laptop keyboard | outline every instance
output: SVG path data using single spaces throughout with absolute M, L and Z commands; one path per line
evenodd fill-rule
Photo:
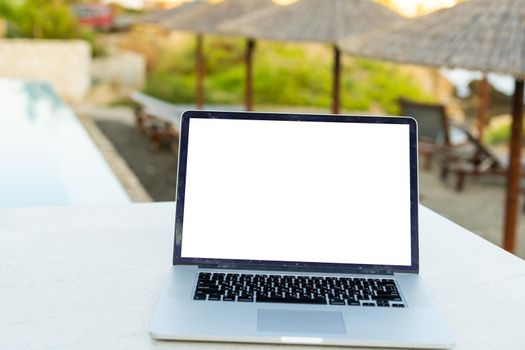
M 295 304 L 321 304 L 378 307 L 406 307 L 393 279 L 329 277 L 255 274 L 221 273 L 200 272 L 198 277 L 194 300 L 201 300 L 235 302 L 290 303 Z

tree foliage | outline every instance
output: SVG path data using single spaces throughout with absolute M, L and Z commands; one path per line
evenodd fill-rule
M 0 0 L 0 18 L 8 22 L 8 37 L 21 38 L 48 39 L 80 39 L 85 40 L 91 45 L 94 56 L 104 55 L 106 51 L 105 47 L 98 34 L 90 29 L 81 27 L 72 9 L 73 4 L 83 2 L 80 0 Z
M 256 105 L 286 105 L 328 109 L 331 103 L 332 69 L 332 48 L 319 45 L 309 45 L 258 41 L 254 65 L 254 97 Z M 344 109 L 350 111 L 358 111 L 381 110 L 387 113 L 394 114 L 399 112 L 397 100 L 401 96 L 422 101 L 432 101 L 432 97 L 424 93 L 408 74 L 395 65 L 371 60 L 354 58 L 344 55 L 343 62 L 342 89 L 341 104 Z M 245 43 L 243 39 L 216 37 L 208 37 L 205 41 L 206 63 L 206 102 L 220 104 L 241 104 L 243 100 L 245 72 L 243 61 Z M 194 40 L 190 38 L 160 53 L 155 60 L 146 83 L 146 92 L 160 98 L 176 103 L 192 103 L 195 99 L 195 79 Z
M 18 2 L 11 1 L 11 5 L 6 6 L 7 19 L 10 24 L 10 35 L 15 37 L 57 39 L 67 39 L 78 38 L 80 34 L 76 19 L 71 10 L 63 0 L 25 0 Z
M 11 19 L 14 13 L 15 5 L 12 0 L 0 0 L 0 19 L 8 20 Z

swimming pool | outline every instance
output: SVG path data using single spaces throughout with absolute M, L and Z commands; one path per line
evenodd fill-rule
M 43 82 L 8 79 L 0 79 L 0 207 L 69 206 L 93 206 L 116 205 L 130 202 L 129 197 L 69 107 L 64 104 L 48 83 Z

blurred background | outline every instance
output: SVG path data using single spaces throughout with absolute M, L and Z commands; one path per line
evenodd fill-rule
M 421 176 L 421 200 L 423 204 L 498 245 L 502 245 L 506 214 L 505 165 L 508 160 L 515 76 L 504 71 L 450 69 L 437 63 L 423 65 L 402 63 L 356 54 L 363 39 L 374 40 L 379 25 L 369 18 L 389 18 L 391 29 L 464 5 L 475 0 L 347 0 L 335 1 L 295 0 L 255 1 L 153 0 L 88 1 L 74 0 L 0 0 L 0 160 L 3 171 L 0 177 L 0 207 L 18 207 L 68 205 L 112 205 L 125 203 L 174 200 L 176 183 L 178 120 L 181 110 L 192 108 L 213 108 L 241 110 L 390 115 L 409 114 L 410 108 L 399 100 L 411 101 L 414 113 L 437 114 L 435 137 L 422 147 Z M 278 15 L 284 9 L 289 9 L 287 20 L 296 28 L 279 28 L 276 18 L 272 29 L 260 24 Z M 515 230 L 516 244 L 508 250 L 525 257 L 524 229 L 520 227 Z M 332 3 L 343 3 L 339 16 L 321 11 Z M 350 17 L 363 18 L 357 31 L 345 22 L 361 22 Z M 301 14 L 302 22 L 294 22 L 293 10 Z M 484 165 L 487 158 L 504 163 Z M 327 35 L 308 37 L 309 30 Z M 521 207 L 516 214 L 519 220 L 524 216 Z

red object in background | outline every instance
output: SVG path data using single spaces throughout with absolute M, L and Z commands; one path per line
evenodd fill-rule
M 78 5 L 74 7 L 74 11 L 77 16 L 80 25 L 86 26 L 94 29 L 107 31 L 111 29 L 113 25 L 113 14 L 111 9 L 109 6 L 98 4 L 84 4 L 82 5 Z

